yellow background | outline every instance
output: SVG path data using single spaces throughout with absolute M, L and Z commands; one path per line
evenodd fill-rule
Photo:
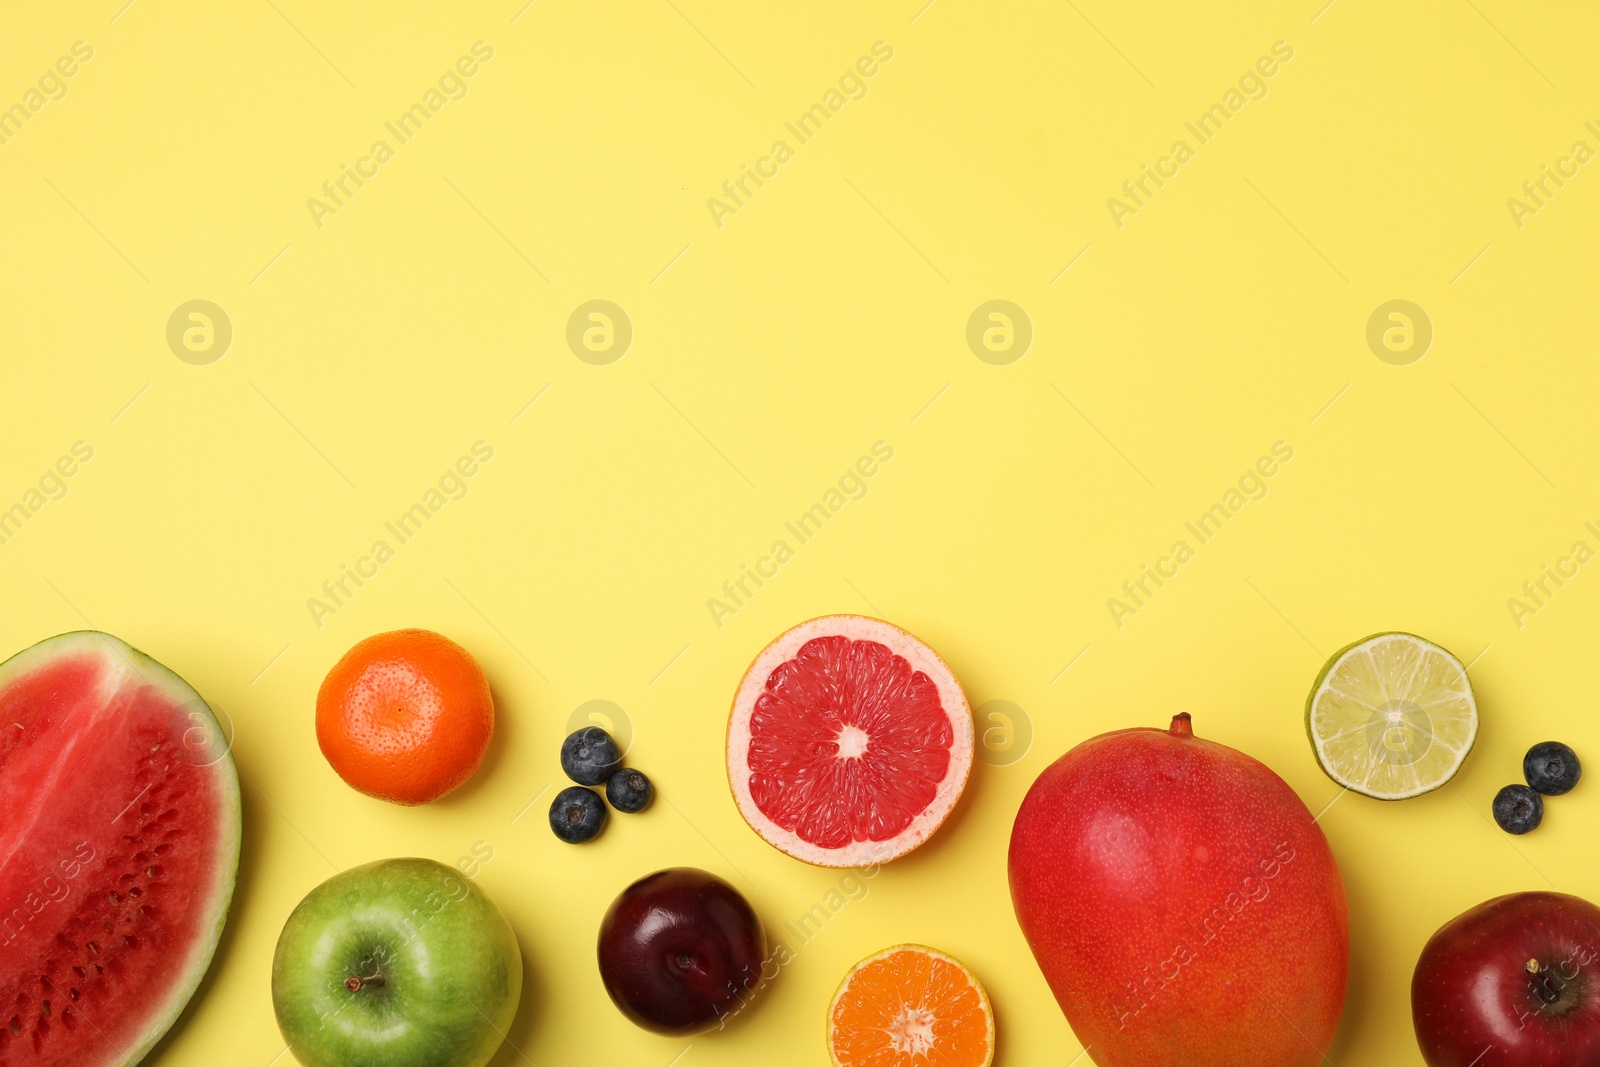
M 0 26 L 0 103 L 10 105 L 80 39 L 95 55 L 0 151 L 5 383 L 0 392 L 0 506 L 10 506 L 80 439 L 95 455 L 0 551 L 0 649 L 89 625 L 118 634 L 180 672 L 236 723 L 247 832 L 234 913 L 206 987 L 154 1059 L 162 1064 L 289 1064 L 272 1016 L 267 970 L 278 930 L 296 901 L 337 868 L 404 853 L 453 862 L 482 842 L 494 853 L 477 878 L 517 927 L 531 979 L 501 1067 L 523 1063 L 817 1063 L 826 1001 L 849 963 L 892 942 L 926 941 L 966 960 L 995 998 L 1003 1065 L 1066 1063 L 1079 1051 L 1012 919 L 1004 863 L 1010 820 L 1036 772 L 1088 735 L 1193 712 L 1198 732 L 1264 759 L 1318 812 L 1339 794 L 1315 766 L 1301 724 L 1304 695 L 1327 653 L 1377 629 L 1414 629 L 1469 659 L 1484 718 L 1479 745 L 1453 786 L 1395 806 L 1346 795 L 1321 817 L 1350 891 L 1353 980 L 1333 1064 L 1418 1064 L 1407 1000 L 1415 955 L 1436 927 L 1482 898 L 1528 888 L 1600 894 L 1592 837 L 1600 785 L 1551 803 L 1543 829 L 1514 841 L 1487 821 L 1488 803 L 1532 742 L 1559 737 L 1600 763 L 1591 662 L 1600 580 L 1589 566 L 1518 627 L 1506 602 L 1600 520 L 1591 318 L 1600 179 L 1590 163 L 1519 229 L 1505 203 L 1600 119 L 1593 15 L 1494 0 L 1227 5 L 907 3 L 778 7 L 704 0 L 360 5 L 108 1 L 10 7 Z M 1016 763 L 980 764 L 951 823 L 836 915 L 729 1032 L 676 1042 L 633 1029 L 606 1000 L 593 962 L 594 930 L 615 892 L 662 865 L 702 865 L 745 891 L 776 937 L 840 880 L 772 851 L 744 826 L 722 782 L 725 709 L 745 665 L 770 637 L 799 620 L 838 611 L 880 614 L 922 635 L 950 661 L 974 702 L 1012 700 L 1031 721 L 1032 748 Z M 361 636 L 405 625 L 442 630 L 480 658 L 498 697 L 497 740 L 478 778 L 445 802 L 409 811 L 355 795 L 323 763 L 311 729 L 314 692 L 326 669 Z M 623 707 L 662 802 L 580 849 L 555 841 L 543 816 L 570 713 L 592 698 Z M 1295 458 L 1138 613 L 1115 626 L 1105 603 L 1281 439 Z M 306 604 L 480 438 L 495 458 L 344 607 L 317 627 Z M 880 439 L 895 458 L 736 614 L 715 625 L 705 604 Z M 337 213 L 316 226 L 305 204 L 480 39 L 495 57 Z M 1295 57 L 1120 230 L 1105 205 L 1281 39 Z M 895 56 L 720 229 L 705 204 L 881 39 Z M 1396 297 L 1425 308 L 1436 336 L 1420 362 L 1394 367 L 1367 349 L 1367 316 Z M 966 347 L 967 316 L 994 297 L 1025 308 L 1036 335 L 1023 359 L 995 367 Z M 567 316 L 595 297 L 625 308 L 635 337 L 620 362 L 590 366 L 566 347 Z M 192 298 L 224 307 L 235 337 L 221 360 L 194 367 L 166 347 L 167 317 Z

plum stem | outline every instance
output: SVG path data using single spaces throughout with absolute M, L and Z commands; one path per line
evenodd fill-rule
M 1530 975 L 1537 975 L 1541 969 L 1537 959 L 1529 959 L 1524 967 Z
M 1173 736 L 1179 738 L 1193 738 L 1191 715 L 1185 711 L 1174 716 L 1168 732 Z

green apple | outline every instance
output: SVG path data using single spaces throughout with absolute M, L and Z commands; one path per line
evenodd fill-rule
M 453 868 L 425 858 L 379 860 L 344 872 L 319 885 L 294 909 L 280 936 L 273 961 L 272 994 L 278 1025 L 294 1056 L 307 1067 L 483 1067 L 499 1047 L 516 1013 L 522 986 L 522 961 L 515 934 L 503 914 L 482 891 Z

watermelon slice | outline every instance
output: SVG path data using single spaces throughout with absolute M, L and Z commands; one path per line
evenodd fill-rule
M 240 848 L 241 814 L 238 778 L 222 731 L 210 707 L 177 675 L 113 636 L 85 630 L 50 638 L 0 664 L 0 1067 L 125 1067 L 139 1062 L 174 1023 L 206 972 L 223 928 L 235 881 Z

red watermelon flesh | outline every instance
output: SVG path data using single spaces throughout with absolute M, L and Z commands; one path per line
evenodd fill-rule
M 179 676 L 112 636 L 86 630 L 49 639 L 0 664 L 0 1067 L 120 1067 L 137 1063 L 173 1024 L 203 977 L 220 937 L 236 878 L 241 828 L 239 785 L 224 733 L 207 704 Z

